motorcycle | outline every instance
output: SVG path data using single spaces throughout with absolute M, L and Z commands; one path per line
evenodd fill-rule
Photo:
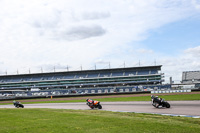
M 24 105 L 21 103 L 17 101 L 13 101 L 13 105 L 17 108 L 22 107 L 20 108 L 24 108 Z
M 86 104 L 92 109 L 96 108 L 101 109 L 102 109 L 102 106 L 99 101 L 94 101 L 93 103 L 87 102 Z
M 163 107 L 170 108 L 170 104 L 166 101 L 164 100 L 166 99 L 162 99 L 160 100 L 156 97 L 152 97 L 152 101 L 151 99 L 152 105 L 156 108 Z

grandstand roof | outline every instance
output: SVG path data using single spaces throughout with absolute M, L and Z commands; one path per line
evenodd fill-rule
M 23 74 L 6 75 L 0 75 L 0 78 L 7 77 L 19 77 L 34 76 L 38 76 L 51 75 L 55 75 L 70 74 L 75 74 L 79 73 L 80 74 L 91 73 L 106 72 L 113 72 L 126 71 L 133 70 L 131 71 L 135 70 L 133 71 L 149 70 L 161 70 L 162 65 L 157 65 L 155 66 L 146 66 L 132 67 L 116 68 L 103 69 L 89 70 L 84 70 L 70 71 L 54 72 L 39 73 Z

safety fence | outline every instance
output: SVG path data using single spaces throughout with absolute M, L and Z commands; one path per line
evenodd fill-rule
M 165 90 L 163 91 L 151 91 L 151 93 L 178 93 L 181 92 L 179 93 L 186 92 L 191 92 L 191 90 Z

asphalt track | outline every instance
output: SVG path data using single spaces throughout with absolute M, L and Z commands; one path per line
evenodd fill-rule
M 103 108 L 102 110 L 110 111 L 127 112 L 145 113 L 162 114 L 172 114 L 181 116 L 182 115 L 192 116 L 196 116 L 200 117 L 200 101 L 167 101 L 171 104 L 171 108 L 155 108 L 152 106 L 150 101 L 143 101 L 135 102 L 137 101 L 133 101 L 131 102 L 101 102 L 101 104 Z M 85 104 L 87 103 L 43 103 L 41 104 L 24 104 L 25 108 L 44 108 L 61 109 L 65 109 L 86 110 L 90 110 L 90 108 Z M 0 108 L 14 108 L 14 106 L 12 105 L 0 105 Z

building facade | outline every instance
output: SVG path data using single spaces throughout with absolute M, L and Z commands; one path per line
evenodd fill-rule
M 22 94 L 22 91 L 26 95 L 37 95 L 38 92 L 43 95 L 61 94 L 65 94 L 80 93 L 78 94 L 87 93 L 108 93 L 123 92 L 142 91 L 165 88 L 171 88 L 168 86 L 162 85 L 164 75 L 161 71 L 161 65 L 155 66 L 148 66 L 134 67 L 120 68 L 104 69 L 90 70 L 70 71 L 60 72 L 40 73 L 28 74 L 6 75 L 0 75 L 0 91 L 2 92 L 9 91 L 15 94 Z

